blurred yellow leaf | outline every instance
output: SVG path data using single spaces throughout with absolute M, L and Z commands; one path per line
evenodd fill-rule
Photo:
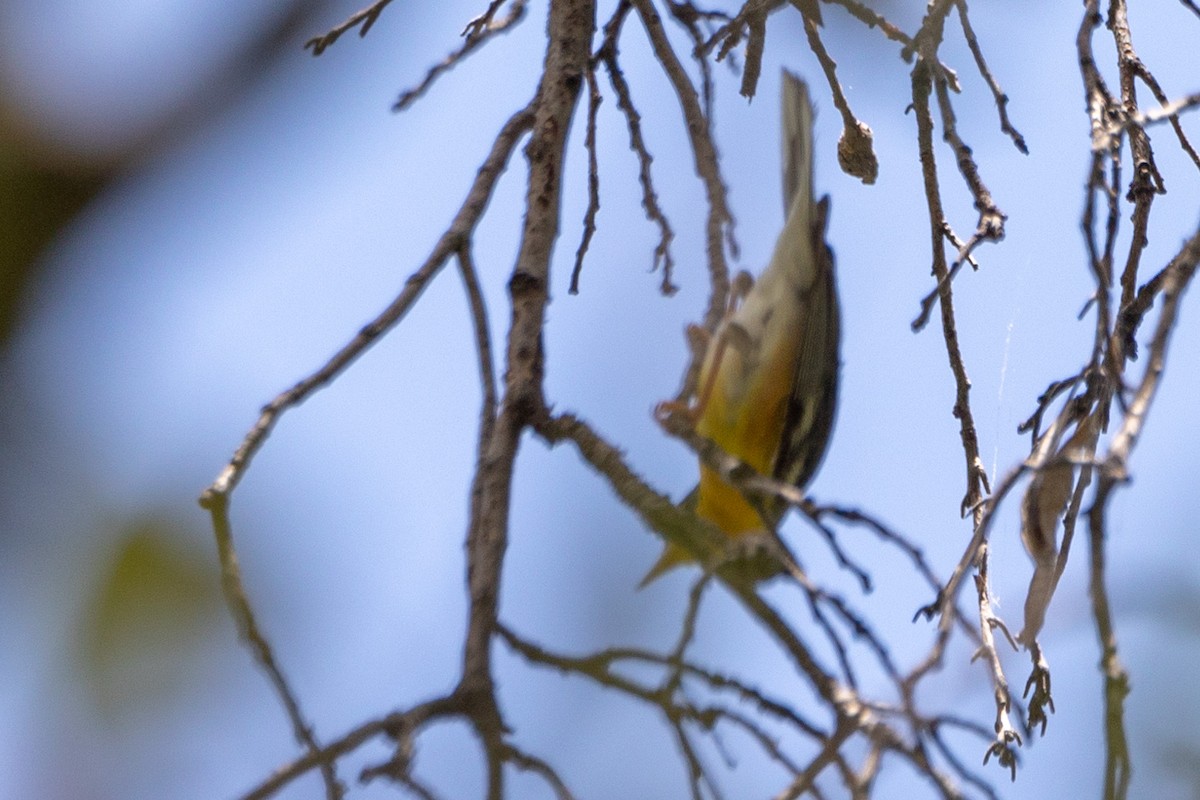
M 221 608 L 216 571 L 209 556 L 188 542 L 182 527 L 162 518 L 134 520 L 114 541 L 114 550 L 83 613 L 78 660 L 88 688 L 102 710 L 112 712 L 164 699 L 182 689 L 181 680 L 189 673 L 187 668 L 202 653 L 200 645 L 219 615 Z

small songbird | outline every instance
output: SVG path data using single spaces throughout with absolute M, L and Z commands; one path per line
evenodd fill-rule
M 699 376 L 696 403 L 684 410 L 694 418 L 696 432 L 763 474 L 802 489 L 814 475 L 826 450 L 835 413 L 839 367 L 840 323 L 832 253 L 825 240 L 830 198 L 813 199 L 813 110 L 805 83 L 785 70 L 782 93 L 783 194 L 786 220 L 767 268 L 740 298 L 735 291 L 730 312 L 708 342 Z M 702 461 L 694 511 L 733 538 L 774 529 L 787 507 L 781 500 L 755 505 Z M 670 544 L 641 584 L 647 584 L 676 565 L 693 559 L 681 546 Z

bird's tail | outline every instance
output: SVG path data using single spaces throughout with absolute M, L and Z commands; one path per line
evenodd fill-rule
M 776 244 L 771 263 L 762 278 L 768 281 L 782 279 L 800 290 L 807 290 L 820 276 L 820 261 L 818 249 L 823 246 L 824 210 L 814 199 L 813 176 L 814 167 L 813 134 L 814 113 L 807 87 L 802 80 L 785 70 L 783 74 L 781 112 L 783 196 L 785 208 L 785 223 Z
M 813 134 L 814 112 L 806 84 L 791 72 L 784 70 L 781 109 L 783 199 L 785 217 L 790 217 L 797 199 L 811 207 L 813 199 Z

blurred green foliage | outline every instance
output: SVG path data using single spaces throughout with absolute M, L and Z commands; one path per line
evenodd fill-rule
M 0 136 L 0 346 L 7 341 L 15 327 L 20 309 L 20 299 L 34 272 L 39 256 L 61 230 L 101 189 L 111 176 L 111 170 L 92 165 L 42 162 L 21 152 L 19 140 Z

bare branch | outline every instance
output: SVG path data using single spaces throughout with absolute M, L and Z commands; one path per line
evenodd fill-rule
M 478 368 L 482 393 L 482 416 L 481 433 L 480 440 L 489 438 L 491 425 L 494 421 L 498 395 L 494 364 L 494 358 L 485 300 L 472 257 L 469 243 L 464 243 L 458 254 L 458 262 L 467 297 L 475 340 L 478 359 Z
M 506 760 L 520 769 L 536 774 L 543 779 L 554 792 L 557 800 L 573 800 L 574 796 L 569 790 L 559 774 L 545 761 L 515 748 L 509 747 L 506 753 Z
M 869 126 L 857 119 L 849 107 L 849 103 L 836 76 L 836 63 L 829 54 L 819 34 L 820 17 L 817 11 L 817 5 L 809 0 L 792 0 L 792 4 L 800 11 L 810 48 L 816 56 L 829 84 L 833 101 L 843 118 L 843 131 L 838 143 L 838 153 L 839 165 L 846 174 L 859 179 L 866 185 L 873 184 L 878 177 L 878 161 L 873 148 L 873 134 Z
M 923 614 L 940 617 L 928 650 L 911 667 L 899 664 L 871 616 L 803 566 L 776 531 L 732 540 L 714 525 L 656 491 L 630 468 L 619 450 L 572 414 L 553 415 L 544 392 L 544 340 L 551 258 L 559 233 L 566 141 L 586 81 L 587 207 L 571 280 L 575 294 L 601 205 L 597 143 L 602 98 L 595 70 L 604 65 L 635 154 L 644 211 L 659 233 L 652 266 L 663 268 L 662 290 L 673 292 L 672 227 L 660 207 L 641 119 L 618 47 L 629 13 L 636 13 L 678 102 L 693 162 L 707 201 L 704 235 L 711 290 L 704 328 L 713 331 L 729 306 L 730 282 L 726 248 L 735 256 L 734 222 L 715 141 L 713 59 L 736 65 L 738 46 L 745 45 L 739 90 L 748 98 L 758 90 L 769 16 L 787 0 L 745 0 L 736 11 L 705 11 L 689 0 L 617 0 L 596 44 L 594 0 L 550 2 L 545 66 L 533 101 L 502 128 L 455 218 L 395 299 L 324 365 L 270 402 L 200 501 L 214 518 L 225 596 L 242 636 L 282 701 L 303 754 L 243 797 L 267 798 L 300 776 L 321 770 L 327 799 L 345 793 L 333 765 L 380 734 L 393 739 L 391 755 L 362 771 L 362 779 L 387 778 L 422 799 L 438 796 L 414 774 L 416 739 L 432 721 L 454 718 L 470 725 L 480 745 L 489 800 L 504 798 L 507 766 L 530 772 L 562 800 L 573 794 L 550 762 L 519 747 L 498 702 L 492 659 L 497 638 L 529 662 L 585 678 L 656 709 L 677 744 L 693 799 L 722 798 L 707 742 L 725 755 L 719 735 L 729 726 L 787 774 L 778 797 L 823 797 L 837 778 L 853 800 L 869 798 L 887 756 L 895 755 L 943 798 L 962 798 L 961 785 L 991 799 L 998 795 L 948 744 L 961 731 L 986 742 L 985 765 L 993 757 L 1015 777 L 1022 738 L 1054 712 L 1049 663 L 1037 633 L 1067 562 L 1078 520 L 1089 493 L 1093 606 L 1106 688 L 1107 796 L 1125 797 L 1131 767 L 1123 717 L 1129 677 L 1121 664 L 1104 578 L 1107 499 L 1128 479 L 1129 463 L 1162 378 L 1181 299 L 1200 262 L 1200 230 L 1149 281 L 1140 278 L 1153 202 L 1165 190 L 1147 129 L 1168 120 L 1184 152 L 1200 167 L 1200 158 L 1181 128 L 1181 114 L 1200 105 L 1200 93 L 1170 100 L 1135 51 L 1124 0 L 1107 4 L 1119 85 L 1111 92 L 1093 55 L 1092 39 L 1103 24 L 1098 0 L 1086 0 L 1076 45 L 1091 130 L 1082 228 L 1094 290 L 1085 311 L 1096 315 L 1090 356 L 1076 374 L 1050 384 L 1019 431 L 1032 431 L 1030 456 L 1003 475 L 993 490 L 982 462 L 952 288 L 964 264 L 977 269 L 976 249 L 1004 238 L 1004 217 L 957 123 L 958 75 L 939 58 L 948 15 L 957 13 L 965 42 L 996 107 L 1000 129 L 1022 153 L 1028 151 L 969 19 L 968 0 L 930 0 L 919 29 L 910 35 L 858 0 L 826 0 L 869 28 L 878 28 L 912 67 L 912 108 L 928 213 L 933 285 L 913 326 L 919 330 L 940 309 L 942 335 L 955 388 L 954 406 L 967 474 L 960 512 L 972 518 L 972 535 L 948 581 L 941 584 L 916 541 L 857 509 L 816 505 L 797 488 L 759 473 L 669 414 L 659 420 L 755 507 L 797 506 L 862 593 L 875 586 L 853 526 L 866 525 L 883 544 L 901 550 L 910 575 L 938 593 Z M 449 694 L 363 724 L 329 744 L 319 744 L 257 623 L 241 582 L 228 511 L 232 493 L 281 415 L 327 385 L 405 316 L 449 259 L 455 258 L 467 298 L 482 392 L 466 544 L 469 602 L 461 677 Z M 618 647 L 578 656 L 559 655 L 518 636 L 498 620 L 513 478 L 523 434 L 530 429 L 551 445 L 566 439 L 647 527 L 696 556 L 700 569 L 677 634 L 662 652 Z M 820 723 L 738 676 L 697 663 L 694 644 L 705 592 L 718 585 L 734 595 L 747 617 L 762 626 L 828 717 Z M 519 252 L 508 280 L 511 320 L 503 363 L 497 364 L 471 238 L 513 150 L 528 134 L 526 200 Z M 1006 498 L 1026 478 L 1021 535 L 1036 563 L 1021 635 L 1011 636 L 988 583 L 993 525 Z M 980 722 L 922 710 L 927 677 L 942 666 L 954 633 L 973 643 L 992 690 L 994 711 Z M 838 156 L 843 170 L 870 183 L 878 171 L 869 128 L 853 114 L 822 36 L 821 6 L 814 0 L 793 0 L 844 125 Z M 404 109 L 471 53 L 524 19 L 529 0 L 488 0 L 485 11 L 466 25 L 459 46 L 396 101 Z M 943 201 L 933 136 L 935 98 L 942 135 L 979 215 L 971 236 L 954 231 Z M 1005 674 L 1001 641 L 1030 650 L 1028 719 Z M 365 35 L 391 0 L 380 0 L 306 45 L 317 56 L 350 29 Z M 1144 369 L 1136 383 L 1125 374 L 1137 352 L 1136 332 L 1162 298 Z M 691 44 L 691 75 L 662 23 L 664 7 Z M 776 588 L 803 593 L 803 605 L 784 606 L 762 588 L 777 577 Z M 1120 421 L 1102 458 L 1095 449 L 1113 414 Z M 1145 111 L 1138 106 L 1137 83 L 1149 88 L 1159 105 Z M 865 695 L 866 676 L 885 679 L 883 698 Z M 695 377 L 704 347 L 697 333 L 687 374 Z M 1133 166 L 1128 188 L 1122 179 L 1126 141 Z M 1132 228 L 1123 235 L 1124 203 L 1132 205 Z M 962 594 L 971 577 L 974 610 Z
M 709 209 L 706 224 L 706 250 L 711 283 L 710 304 L 704 319 L 704 328 L 714 330 L 726 308 L 729 289 L 729 273 L 724 251 L 725 240 L 736 256 L 737 247 L 733 235 L 734 219 L 727 205 L 727 190 L 721 174 L 716 147 L 711 134 L 710 120 L 703 114 L 696 91 L 666 35 L 660 16 L 650 0 L 630 0 L 643 22 L 655 54 L 671 82 L 682 109 L 696 169 L 704 184 Z
M 215 494 L 206 507 L 210 513 L 217 542 L 222 581 L 222 590 L 241 637 L 246 642 L 259 666 L 267 676 L 280 700 L 291 723 L 294 737 L 308 752 L 315 766 L 319 766 L 328 800 L 341 800 L 346 790 L 336 774 L 333 757 L 326 756 L 302 710 L 297 696 L 284 676 L 271 647 L 258 625 L 244 588 L 234 546 L 228 510 L 228 496 Z
M 960 422 L 960 434 L 966 459 L 967 489 L 961 505 L 963 512 L 976 507 L 990 489 L 985 468 L 980 457 L 978 438 L 969 399 L 970 386 L 958 341 L 957 324 L 954 315 L 952 293 L 942 240 L 947 224 L 942 206 L 932 139 L 933 123 L 929 102 L 932 79 L 930 61 L 923 55 L 913 71 L 913 95 L 918 131 L 918 144 L 929 212 L 931 245 L 933 260 L 933 274 L 937 278 L 941 310 L 943 335 L 951 368 L 956 384 L 954 415 Z
M 590 64 L 586 74 L 588 89 L 588 111 L 586 123 L 585 144 L 588 160 L 588 205 L 584 216 L 582 237 L 576 253 L 575 261 L 570 280 L 569 293 L 574 295 L 579 293 L 579 281 L 585 256 L 596 229 L 596 217 L 600 206 L 599 183 L 599 171 L 596 152 L 596 118 L 602 100 L 596 80 L 594 65 Z
M 544 357 L 542 339 L 550 273 L 550 261 L 561 218 L 561 191 L 566 141 L 588 65 L 596 9 L 590 0 L 564 0 L 551 4 L 544 69 L 532 110 L 532 134 L 524 152 L 529 164 L 526 197 L 526 212 L 516 261 L 508 285 L 513 310 L 504 370 L 504 386 L 495 423 L 479 445 L 480 460 L 472 486 L 472 511 L 466 542 L 469 603 L 460 690 L 468 699 L 468 715 L 485 751 L 488 800 L 503 799 L 506 728 L 496 698 L 491 659 L 508 528 L 513 472 L 523 430 L 546 413 L 543 394 Z
M 1105 509 L 1115 480 L 1106 473 L 1101 479 L 1096 499 L 1089 513 L 1091 552 L 1090 587 L 1094 618 L 1102 653 L 1100 666 L 1104 677 L 1105 719 L 1104 730 L 1106 753 L 1103 797 L 1107 800 L 1123 800 L 1127 797 L 1131 770 L 1131 762 L 1124 722 L 1124 701 L 1130 690 L 1128 675 L 1119 659 L 1116 635 L 1109 603 L 1105 576 L 1106 558 L 1106 538 Z
M 639 167 L 639 182 L 642 192 L 642 206 L 648 219 L 659 228 L 659 241 L 653 253 L 652 269 L 662 268 L 661 292 L 669 296 L 678 291 L 672 280 L 674 261 L 670 246 L 675 234 L 659 204 L 652 177 L 651 166 L 653 159 L 646 146 L 641 130 L 641 117 L 633 101 L 630 89 L 619 63 L 618 43 L 623 24 L 631 8 L 628 0 L 622 0 L 613 15 L 604 27 L 603 43 L 594 57 L 604 64 L 617 99 L 617 107 L 624 115 L 629 133 L 630 147 L 637 156 Z
M 564 440 L 572 441 L 588 464 L 606 478 L 610 486 L 626 506 L 634 510 L 647 527 L 662 534 L 666 541 L 681 544 L 712 572 L 725 558 L 727 540 L 716 526 L 675 505 L 669 498 L 656 492 L 626 464 L 620 451 L 594 432 L 585 422 L 570 414 L 562 414 L 538 421 L 536 432 L 552 445 Z
M 200 504 L 210 509 L 218 497 L 227 495 L 234 489 L 282 414 L 307 400 L 311 395 L 331 382 L 405 316 L 432 279 L 469 236 L 486 208 L 499 177 L 507 165 L 508 159 L 520 138 L 533 124 L 532 110 L 525 108 L 514 114 L 502 128 L 478 173 L 463 204 L 423 265 L 409 277 L 402 292 L 373 320 L 362 328 L 356 336 L 316 371 L 279 395 L 264 407 L 258 420 L 245 437 L 229 463 L 201 496 Z
M 742 83 L 740 91 L 741 95 L 749 99 L 754 97 L 761 72 L 761 67 L 766 35 L 767 12 L 762 9 L 747 10 L 746 23 L 747 35 Z
M 448 696 L 418 704 L 405 712 L 396 712 L 360 725 L 322 748 L 278 769 L 271 777 L 240 797 L 240 800 L 261 800 L 272 796 L 291 782 L 326 763 L 331 763 L 338 758 L 355 750 L 373 738 L 382 734 L 393 734 L 402 730 L 416 730 L 432 720 L 459 712 L 458 699 Z
M 360 37 L 364 37 L 379 17 L 386 6 L 390 4 L 393 0 L 377 0 L 376 2 L 354 14 L 341 24 L 322 35 L 308 40 L 304 45 L 305 49 L 312 49 L 314 56 L 319 56 L 345 33 L 358 26 Z
M 879 28 L 887 38 L 903 45 L 906 50 L 911 50 L 913 45 L 912 38 L 891 22 L 871 8 L 855 0 L 825 0 L 831 5 L 836 4 L 844 7 L 853 16 L 871 28 Z
M 1163 285 L 1163 304 L 1150 349 L 1150 354 L 1143 378 L 1109 447 L 1106 471 L 1111 471 L 1112 477 L 1121 480 L 1125 478 L 1126 463 L 1144 425 L 1164 371 L 1169 340 L 1174 328 L 1181 295 L 1194 277 L 1200 258 L 1200 228 L 1169 263 Z
M 1008 134 L 1019 151 L 1027 155 L 1029 151 L 1024 138 L 1010 122 L 1007 112 L 1008 96 L 1002 89 L 988 66 L 969 19 L 966 0 L 958 0 L 957 5 L 964 36 L 981 75 L 987 84 L 993 95 L 999 116 L 1002 132 Z
M 391 109 L 396 113 L 408 108 L 430 88 L 437 78 L 455 67 L 481 46 L 494 37 L 510 30 L 523 19 L 527 8 L 528 0 L 511 0 L 511 6 L 508 14 L 503 20 L 493 21 L 493 16 L 501 4 L 508 0 L 494 0 L 484 14 L 471 21 L 463 32 L 464 40 L 462 45 L 448 55 L 439 63 L 430 68 L 423 79 L 416 86 L 401 93 Z

